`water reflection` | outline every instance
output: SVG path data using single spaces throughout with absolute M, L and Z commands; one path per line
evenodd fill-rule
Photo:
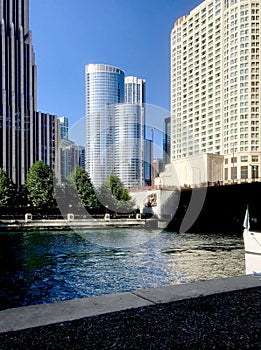
M 7 234 L 0 234 L 0 309 L 45 302 L 51 302 L 80 297 L 85 297 L 152 287 L 244 274 L 244 257 L 243 240 L 241 236 L 184 234 L 161 232 L 154 233 L 148 241 L 148 231 L 116 230 L 86 232 L 80 235 L 73 232 L 43 232 Z M 115 246 L 93 244 L 95 239 L 97 243 L 106 240 Z M 90 234 L 92 239 L 87 239 Z

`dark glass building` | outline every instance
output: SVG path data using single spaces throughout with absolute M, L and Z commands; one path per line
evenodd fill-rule
M 58 122 L 56 116 L 37 112 L 37 74 L 35 62 L 35 57 L 32 44 L 32 35 L 29 29 L 29 0 L 0 0 L 1 34 L 0 44 L 1 48 L 1 78 L 0 82 L 1 86 L 0 117 L 0 167 L 6 170 L 7 174 L 14 182 L 19 187 L 24 184 L 27 171 L 34 162 L 41 159 L 47 163 L 59 178 L 59 169 L 56 160 L 57 155 L 59 138 Z
M 163 161 L 164 165 L 170 163 L 170 156 L 171 138 L 171 119 L 172 118 L 168 117 L 164 119 L 164 124 L 163 143 Z

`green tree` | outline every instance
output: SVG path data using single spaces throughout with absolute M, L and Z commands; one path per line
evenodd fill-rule
M 12 181 L 7 175 L 5 171 L 1 168 L 0 169 L 0 207 L 9 207 L 13 204 L 16 199 L 17 195 L 17 192 L 15 186 Z
M 121 181 L 117 175 L 113 174 L 108 176 L 102 185 L 99 191 L 99 200 L 103 206 L 113 211 L 123 213 L 127 213 L 133 211 L 135 203 L 131 197 Z
M 89 208 L 94 208 L 94 209 L 99 207 L 99 203 L 97 199 L 95 191 L 89 176 L 87 172 L 81 167 L 77 166 L 74 171 L 70 174 L 68 179 L 70 184 L 75 188 L 77 192 L 82 205 Z
M 27 173 L 25 187 L 26 185 L 27 197 L 28 199 L 34 207 L 41 208 L 49 208 L 53 207 L 55 202 L 54 195 L 53 175 L 50 167 L 41 160 L 39 160 L 32 165 Z

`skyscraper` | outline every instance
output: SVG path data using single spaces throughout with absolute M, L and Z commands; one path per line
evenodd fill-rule
M 87 125 L 86 164 L 86 169 L 95 186 L 100 186 L 108 175 L 115 173 L 114 164 L 114 154 L 115 110 L 115 106 L 120 103 L 124 103 L 124 72 L 120 69 L 112 66 L 100 64 L 88 64 L 85 69 L 86 89 L 86 121 Z
M 145 81 L 134 77 L 124 77 L 124 72 L 118 68 L 106 65 L 98 64 L 90 64 L 86 66 L 86 110 L 87 132 L 86 163 L 86 169 L 96 187 L 101 185 L 108 175 L 112 174 L 116 174 L 127 188 L 141 186 L 144 180 L 143 167 L 143 153 L 145 102 Z
M 138 187 L 143 185 L 143 135 L 142 133 L 143 129 L 142 110 L 140 105 L 123 103 L 116 106 L 115 115 L 115 144 L 114 173 L 119 177 L 126 188 Z
M 62 183 L 67 181 L 70 174 L 74 171 L 77 166 L 80 166 L 84 168 L 84 146 L 81 146 L 77 145 L 72 141 L 68 139 L 64 138 L 65 139 L 61 139 L 60 148 L 61 146 L 60 158 L 61 156 L 61 179 Z
M 164 119 L 163 136 L 163 161 L 164 165 L 168 164 L 170 161 L 170 156 L 171 138 L 171 119 L 172 118 L 168 117 Z
M 260 90 L 261 81 L 260 76 L 260 34 L 261 30 L 260 11 L 260 0 L 249 1 L 245 0 L 209 0 L 203 2 L 188 14 L 177 20 L 171 34 L 171 148 L 171 154 L 172 162 L 190 156 L 209 153 L 224 155 L 224 182 L 231 183 L 238 181 L 250 181 L 260 176 L 261 154 L 260 144 L 261 140 L 260 125 L 261 121 L 260 108 L 261 99 Z
M 84 146 L 77 145 L 73 141 L 69 140 L 69 119 L 64 117 L 59 118 L 60 126 L 60 153 L 61 181 L 65 183 L 68 179 L 68 176 L 72 173 L 77 166 L 85 167 L 84 164 Z
M 117 106 L 116 108 L 115 123 L 115 161 L 116 173 L 127 188 L 144 186 L 144 145 L 145 131 L 144 127 L 145 121 L 145 88 L 146 84 L 145 80 L 133 76 L 129 76 L 124 79 L 125 84 L 124 88 L 125 99 L 125 103 Z
M 146 92 L 145 90 L 146 84 L 145 80 L 132 76 L 129 76 L 125 77 L 125 103 L 130 104 L 138 104 L 144 107 L 146 100 Z
M 24 184 L 26 174 L 30 166 L 37 160 L 42 159 L 46 161 L 54 171 L 58 171 L 56 159 L 58 149 L 57 144 L 58 122 L 55 116 L 48 114 L 43 114 L 37 111 L 37 99 L 36 95 L 37 87 L 35 58 L 32 43 L 32 35 L 29 29 L 29 0 L 0 0 L 1 38 L 0 42 L 1 48 L 1 88 L 0 119 L 0 167 L 6 170 L 7 174 L 15 182 L 18 187 Z
M 59 118 L 60 126 L 60 135 L 61 139 L 68 139 L 69 131 L 69 123 L 68 118 L 64 117 L 60 117 L 62 118 Z

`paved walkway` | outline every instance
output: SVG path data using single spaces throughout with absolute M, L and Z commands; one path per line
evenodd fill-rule
M 251 276 L 240 276 L 231 278 L 206 281 L 174 286 L 137 291 L 132 293 L 123 293 L 112 295 L 67 301 L 59 303 L 47 304 L 5 310 L 0 312 L 0 349 L 151 349 L 261 349 L 261 281 Z

